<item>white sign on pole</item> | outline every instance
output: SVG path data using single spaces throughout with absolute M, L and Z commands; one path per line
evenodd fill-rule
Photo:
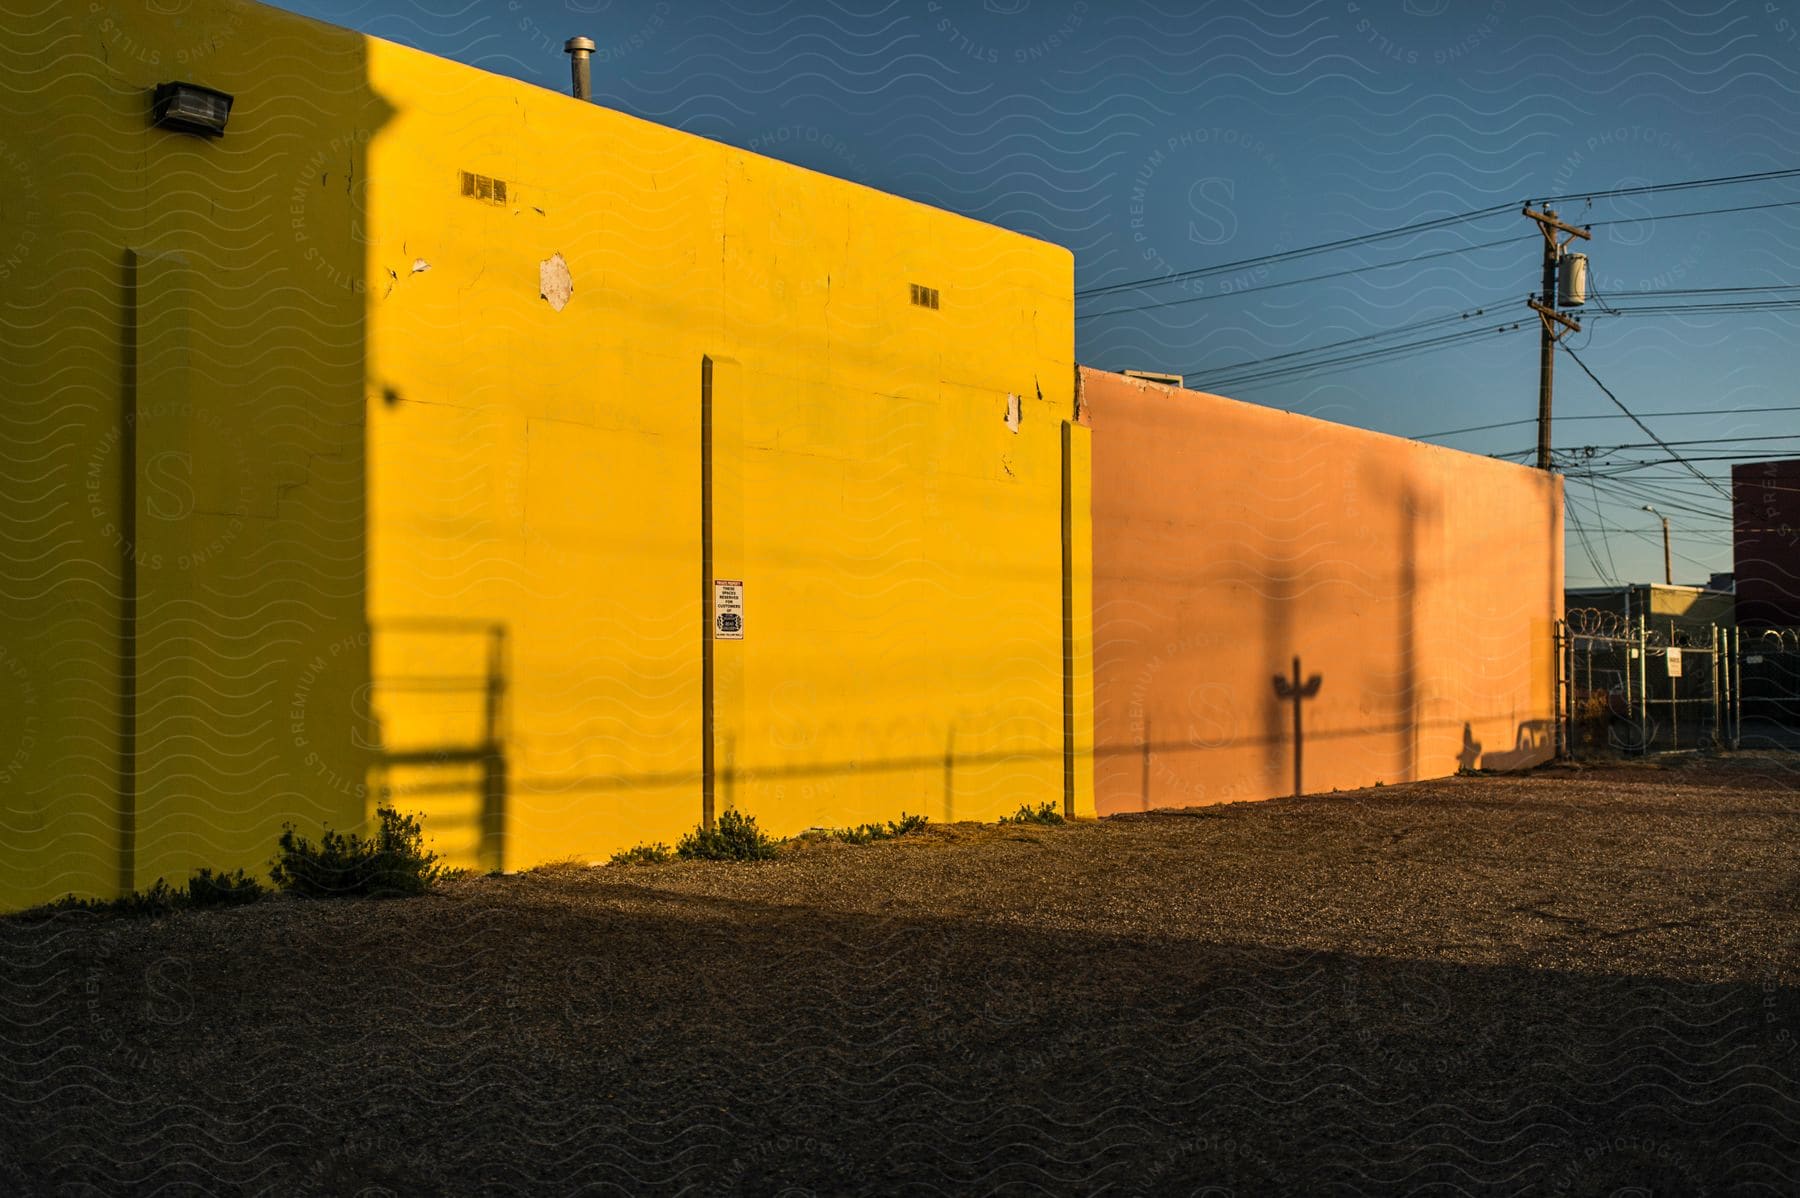
M 744 640 L 743 603 L 743 584 L 741 580 L 713 580 L 713 618 L 714 636 L 716 640 Z
M 1667 660 L 1668 676 L 1673 678 L 1682 677 L 1682 650 L 1677 648 L 1668 648 L 1667 653 Z

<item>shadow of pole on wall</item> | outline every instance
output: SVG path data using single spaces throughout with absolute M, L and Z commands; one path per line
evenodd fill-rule
M 1302 682 L 1300 657 L 1296 655 L 1292 660 L 1292 678 L 1274 675 L 1273 681 L 1277 700 L 1292 703 L 1293 739 L 1293 794 L 1297 796 L 1303 794 L 1303 703 L 1317 695 L 1322 684 L 1322 675 L 1314 674 Z

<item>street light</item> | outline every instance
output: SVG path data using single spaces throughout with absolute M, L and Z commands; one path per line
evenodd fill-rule
M 1672 585 L 1672 572 L 1670 542 L 1670 527 L 1668 517 L 1659 513 L 1653 505 L 1644 504 L 1642 510 L 1659 516 L 1662 528 L 1665 572 L 1665 585 Z

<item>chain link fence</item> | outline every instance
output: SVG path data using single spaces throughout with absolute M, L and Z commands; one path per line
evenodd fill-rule
M 1570 609 L 1557 627 L 1559 726 L 1559 754 L 1573 758 L 1736 747 L 1741 735 L 1741 654 L 1737 629 L 1660 617 L 1629 616 L 1592 608 Z M 1778 670 L 1771 668 L 1769 687 L 1779 691 Z M 1800 666 L 1800 654 L 1788 659 Z

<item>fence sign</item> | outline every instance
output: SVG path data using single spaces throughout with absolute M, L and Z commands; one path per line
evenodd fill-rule
M 1763 663 L 1764 659 L 1763 655 L 1757 654 L 1752 654 L 1744 656 L 1743 660 L 1745 664 L 1757 665 Z
M 741 580 L 713 580 L 713 616 L 714 636 L 716 640 L 744 640 L 743 603 L 743 584 Z
M 1667 669 L 1669 678 L 1677 678 L 1682 676 L 1682 650 L 1677 648 L 1668 648 L 1667 653 Z

